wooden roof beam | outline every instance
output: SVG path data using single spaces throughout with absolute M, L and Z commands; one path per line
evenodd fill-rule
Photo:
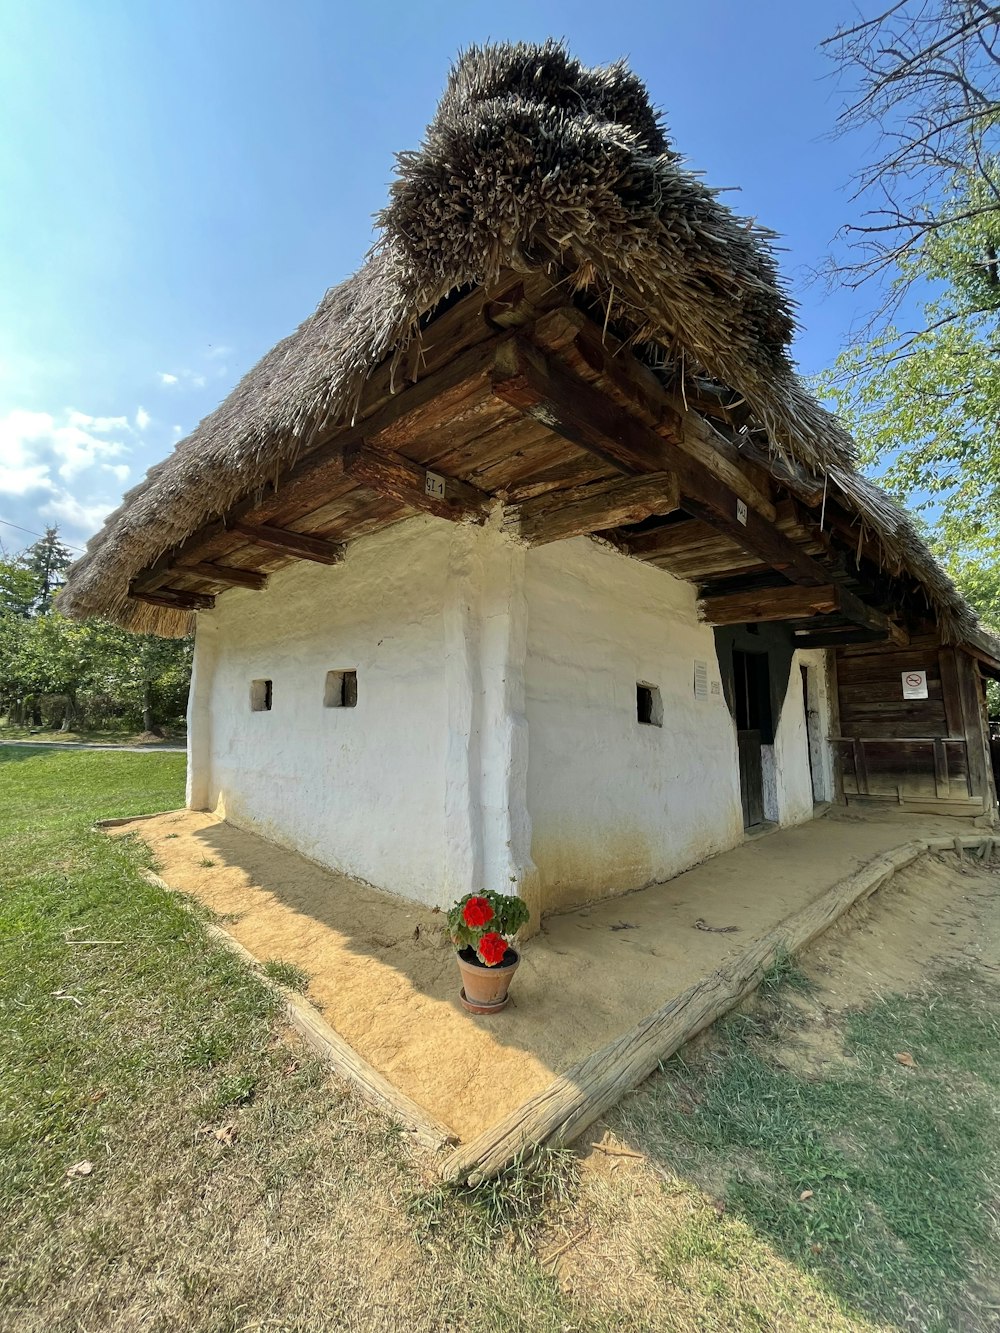
M 796 633 L 794 637 L 794 647 L 804 649 L 824 649 L 845 647 L 857 644 L 881 643 L 889 641 L 887 633 L 858 626 L 847 626 Z
M 643 477 L 590 483 L 543 495 L 509 507 L 504 513 L 504 527 L 508 531 L 535 545 L 615 528 L 622 523 L 639 522 L 653 514 L 662 515 L 675 511 L 679 504 L 679 488 L 676 476 L 671 473 L 655 473 Z
M 732 543 L 708 524 L 692 518 L 639 533 L 619 533 L 624 550 L 638 558 L 647 558 L 657 556 L 677 556 L 706 551 L 742 554 L 733 551 Z
M 702 598 L 698 603 L 699 619 L 714 625 L 724 625 L 808 618 L 812 616 L 832 613 L 839 609 L 838 589 L 832 585 L 809 587 L 787 585 L 783 587 L 742 591 Z
M 435 472 L 409 460 L 396 452 L 365 442 L 351 446 L 345 451 L 343 463 L 344 474 L 380 494 L 393 499 L 416 510 L 454 521 L 467 519 L 481 524 L 487 515 L 492 497 L 469 484 Z
M 254 570 L 219 565 L 209 562 L 191 562 L 187 563 L 175 563 L 168 568 L 167 573 L 201 578 L 224 585 L 240 587 L 252 590 L 263 590 L 267 584 L 267 575 Z
M 847 588 L 838 587 L 841 613 L 855 624 L 886 635 L 890 641 L 900 646 L 909 645 L 909 635 L 903 627 L 884 613 L 864 602 Z
M 528 333 L 534 342 L 555 353 L 585 380 L 598 375 L 605 391 L 618 406 L 623 407 L 708 471 L 766 519 L 776 516 L 770 498 L 770 476 L 757 462 L 747 463 L 735 446 L 695 412 L 679 396 L 668 391 L 651 368 L 638 361 L 626 347 L 616 341 L 579 310 L 563 306 L 542 316 Z
M 145 592 L 132 587 L 128 595 L 135 600 L 164 608 L 192 611 L 213 609 L 216 598 L 212 595 L 179 590 L 163 589 L 156 592 Z
M 274 551 L 282 555 L 329 565 L 339 564 L 343 561 L 346 549 L 345 544 L 332 542 L 309 535 L 266 525 L 256 525 L 240 522 L 231 525 L 230 530 L 239 534 L 252 543 Z
M 828 582 L 827 571 L 790 541 L 769 521 L 745 503 L 718 478 L 585 381 L 562 370 L 521 339 L 512 338 L 498 349 L 493 377 L 494 393 L 561 436 L 630 476 L 673 470 L 678 475 L 683 509 L 731 537 L 744 550 L 774 567 L 794 582 L 819 585 Z
M 819 587 L 796 587 L 754 588 L 715 592 L 701 598 L 699 602 L 699 612 L 703 620 L 716 625 L 771 620 L 791 620 L 808 618 L 814 615 L 838 613 L 855 626 L 902 646 L 909 644 L 909 637 L 904 629 L 879 610 L 869 606 L 848 589 L 837 583 Z

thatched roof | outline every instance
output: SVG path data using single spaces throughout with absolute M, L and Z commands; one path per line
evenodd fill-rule
M 503 271 L 547 267 L 603 301 L 610 321 L 647 355 L 730 387 L 745 399 L 754 429 L 773 452 L 829 479 L 831 489 L 880 541 L 889 561 L 900 560 L 923 588 L 947 638 L 962 638 L 976 620 L 901 510 L 856 471 L 853 444 L 841 425 L 802 387 L 788 355 L 795 320 L 771 250 L 772 234 L 735 214 L 681 163 L 640 80 L 622 64 L 587 69 L 558 44 L 473 47 L 458 60 L 420 150 L 401 154 L 376 243 L 358 274 L 326 294 L 315 312 L 250 371 L 217 410 L 128 493 L 71 572 L 59 604 L 69 615 L 106 615 L 135 630 L 181 633 L 189 617 L 129 599 L 129 582 L 137 573 L 242 497 L 271 481 L 321 434 L 352 416 L 367 377 L 384 359 L 401 354 L 425 317 L 455 289 L 491 282 Z

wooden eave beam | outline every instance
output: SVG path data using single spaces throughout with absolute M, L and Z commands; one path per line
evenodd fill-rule
M 155 606 L 188 611 L 208 610 L 214 607 L 216 598 L 212 595 L 178 590 L 165 589 L 155 592 L 145 592 L 131 587 L 129 594 L 130 598 Z
M 253 590 L 263 590 L 267 584 L 267 575 L 254 570 L 219 565 L 209 562 L 194 562 L 176 563 L 168 568 L 167 572 L 172 574 L 197 577 L 221 584 Z
M 854 623 L 880 633 L 885 633 L 890 641 L 899 646 L 907 646 L 910 640 L 908 632 L 900 625 L 886 614 L 864 602 L 847 588 L 838 587 L 840 610 L 845 617 Z
M 770 521 L 744 503 L 719 479 L 585 381 L 562 370 L 521 339 L 512 337 L 498 349 L 493 379 L 493 391 L 505 401 L 547 426 L 550 430 L 630 476 L 669 471 L 678 474 L 683 509 L 732 538 L 745 551 L 773 567 L 794 582 L 817 586 L 828 582 L 828 572 L 780 532 Z
M 886 633 L 857 626 L 848 626 L 843 628 L 819 629 L 813 631 L 797 633 L 794 637 L 794 647 L 805 649 L 826 649 L 847 647 L 858 644 L 888 643 L 888 637 Z
M 679 484 L 673 473 L 655 473 L 642 477 L 590 483 L 537 497 L 509 507 L 504 514 L 504 529 L 535 545 L 611 529 L 623 523 L 639 522 L 653 514 L 662 515 L 673 512 L 679 506 Z
M 835 612 L 840 608 L 839 589 L 832 585 L 810 587 L 790 586 L 744 591 L 702 598 L 698 603 L 699 616 L 704 621 L 713 625 L 723 625 L 796 619 Z
M 240 522 L 231 525 L 231 529 L 252 543 L 285 555 L 328 565 L 338 564 L 343 561 L 346 549 L 345 544 L 332 542 L 309 535 L 266 525 L 257 525 Z
M 619 533 L 623 548 L 630 554 L 640 559 L 663 556 L 682 556 L 706 551 L 736 554 L 729 539 L 719 534 L 714 527 L 697 519 L 689 518 L 685 521 L 677 522 L 640 533 Z
M 677 396 L 666 390 L 654 372 L 574 307 L 562 307 L 542 316 L 528 333 L 533 341 L 546 350 L 553 352 L 583 379 L 598 375 L 606 395 L 717 478 L 747 504 L 770 521 L 776 516 L 770 497 L 770 479 L 766 470 L 744 460 L 737 448 Z
M 324 433 L 262 496 L 256 492 L 235 503 L 222 518 L 210 522 L 158 558 L 135 580 L 135 586 L 150 591 L 168 579 L 174 565 L 196 559 L 203 545 L 243 521 L 264 525 L 270 512 L 293 504 L 305 512 L 321 506 L 328 491 L 344 479 L 344 455 L 351 447 L 367 440 L 381 448 L 379 437 L 383 432 L 394 439 L 425 432 L 430 418 L 446 410 L 450 400 L 464 400 L 478 390 L 488 390 L 495 352 L 504 335 L 492 334 L 442 364 L 438 345 L 429 353 L 432 369 L 412 383 L 401 373 L 402 387 L 392 394 L 388 388 L 388 367 L 376 374 L 377 384 L 372 390 L 377 405 L 354 426 L 340 426 Z M 436 338 L 446 338 L 455 321 L 451 310 L 422 335 L 426 341 L 433 329 Z
M 855 626 L 902 646 L 910 643 L 906 631 L 877 609 L 869 606 L 848 589 L 838 584 L 830 584 L 820 587 L 784 587 L 715 593 L 702 597 L 698 604 L 701 618 L 709 623 L 718 625 L 759 621 L 806 619 L 815 615 L 838 614 Z M 821 626 L 819 632 L 829 632 L 832 626 Z M 852 633 L 850 627 L 845 627 L 845 633 Z
M 410 460 L 395 452 L 367 442 L 350 445 L 344 454 L 344 474 L 378 493 L 414 509 L 453 521 L 466 520 L 482 523 L 488 514 L 491 497 L 468 483 L 437 473 Z

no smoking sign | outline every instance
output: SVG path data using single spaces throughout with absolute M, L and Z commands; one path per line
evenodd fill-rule
M 925 670 L 907 671 L 901 673 L 902 683 L 902 694 L 904 699 L 928 699 L 927 675 Z

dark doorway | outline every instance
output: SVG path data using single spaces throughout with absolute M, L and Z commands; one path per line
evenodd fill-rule
M 811 790 L 814 804 L 817 800 L 817 777 L 814 756 L 813 729 L 813 716 L 815 711 L 811 704 L 809 678 L 809 667 L 800 665 L 803 694 L 803 708 L 806 728 L 807 753 L 809 766 Z
M 745 828 L 749 829 L 765 823 L 762 746 L 773 742 L 773 729 L 770 698 L 770 683 L 767 653 L 733 650 L 734 707 L 738 745 L 741 795 Z

